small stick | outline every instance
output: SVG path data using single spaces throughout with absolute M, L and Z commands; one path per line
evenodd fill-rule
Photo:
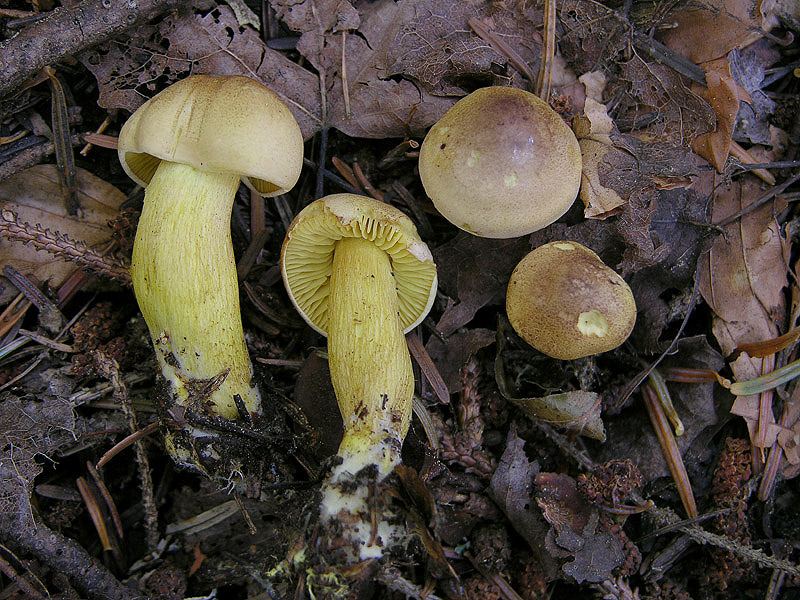
M 648 383 L 643 386 L 642 391 L 646 408 L 657 437 L 676 485 L 686 513 L 691 519 L 698 516 L 697 508 L 689 478 L 674 436 L 660 402 L 656 390 Z
M 136 431 L 126 437 L 115 445 L 110 449 L 106 451 L 97 463 L 95 467 L 98 470 L 102 469 L 110 460 L 120 452 L 142 438 L 151 434 L 158 430 L 158 422 L 153 422 L 144 428 Z
M 89 461 L 87 461 L 87 466 L 88 470 L 100 492 L 109 510 L 113 522 L 120 540 L 124 538 L 122 522 L 117 507 L 107 487 L 103 481 L 99 473 Z
M 56 160 L 63 188 L 65 205 L 69 215 L 76 216 L 80 207 L 77 198 L 76 170 L 71 139 L 66 93 L 63 85 L 51 67 L 45 67 L 44 71 L 48 75 L 51 92 L 51 117 Z
M 730 154 L 739 160 L 744 165 L 756 164 L 757 160 L 746 150 L 735 141 L 732 140 L 730 146 Z M 751 171 L 757 176 L 770 185 L 775 185 L 776 181 L 774 175 L 765 169 L 761 168 L 752 168 Z
M 333 156 L 330 161 L 333 165 L 350 185 L 359 190 L 359 193 L 364 193 L 353 170 L 348 164 L 337 157 Z
M 141 440 L 136 440 L 135 445 L 136 460 L 139 468 L 139 473 L 142 492 L 142 500 L 145 516 L 145 526 L 148 551 L 153 552 L 157 548 L 159 536 L 158 529 L 158 518 L 148 457 Z M 131 405 L 125 384 L 121 378 L 117 361 L 101 352 L 96 352 L 95 361 L 100 372 L 112 385 L 114 389 L 113 395 L 119 404 L 128 421 L 128 425 L 131 432 L 135 432 L 139 429 L 136 420 L 136 415 Z
M 368 179 L 357 162 L 355 162 L 353 166 L 353 170 L 359 182 L 365 191 L 371 196 L 377 200 L 384 202 L 384 194 L 375 188 Z
M 95 135 L 100 135 L 110 126 L 111 122 L 111 117 L 107 116 L 94 132 Z M 79 154 L 84 157 L 88 156 L 89 151 L 92 149 L 93 145 L 92 143 L 87 141 L 86 145 L 80 150 Z

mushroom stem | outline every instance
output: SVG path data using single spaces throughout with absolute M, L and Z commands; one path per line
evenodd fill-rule
M 239 174 L 203 172 L 184 164 L 161 161 L 148 186 L 133 249 L 131 275 L 136 297 L 150 332 L 162 372 L 178 404 L 197 409 L 199 404 L 208 405 L 216 415 L 230 419 L 239 417 L 233 395 L 239 395 L 250 412 L 260 412 L 260 396 L 251 382 L 252 368 L 245 344 L 239 306 L 238 286 L 230 230 L 230 215 L 239 180 Z
M 354 473 L 371 464 L 377 464 L 380 479 L 388 475 L 399 462 L 402 443 L 409 426 L 414 386 L 413 371 L 399 316 L 396 284 L 388 254 L 370 241 L 360 238 L 343 238 L 336 243 L 330 281 L 330 320 L 328 334 L 328 347 L 331 378 L 344 423 L 344 435 L 338 454 L 345 460 L 336 471 Z

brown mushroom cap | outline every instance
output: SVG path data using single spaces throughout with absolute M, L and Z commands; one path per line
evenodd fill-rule
M 608 351 L 622 344 L 632 331 L 636 317 L 635 301 L 627 283 L 591 250 L 575 242 L 557 241 L 542 246 L 532 251 L 517 265 L 509 281 L 506 302 L 508 318 L 519 335 L 534 348 L 554 358 L 568 360 Z
M 118 151 L 121 164 L 128 175 L 140 185 L 146 187 L 162 160 L 189 165 L 200 171 L 236 173 L 241 176 L 246 185 L 263 196 L 275 196 L 286 192 L 294 186 L 302 170 L 303 140 L 299 126 L 284 102 L 263 84 L 244 76 L 220 76 L 196 75 L 177 82 L 155 96 L 139 108 L 124 125 L 120 133 Z
M 494 238 L 518 237 L 546 227 L 564 214 L 574 202 L 580 186 L 581 158 L 579 145 L 569 126 L 541 98 L 523 90 L 506 87 L 480 88 L 459 101 L 430 129 L 420 149 L 419 172 L 425 190 L 441 214 L 456 226 L 478 236 Z

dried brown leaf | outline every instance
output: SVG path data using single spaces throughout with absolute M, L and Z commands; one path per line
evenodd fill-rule
M 508 73 L 509 60 L 475 34 L 466 21 L 471 17 L 478 19 L 503 39 L 523 61 L 537 64 L 540 48 L 537 38 L 535 12 L 531 9 L 499 3 L 476 4 L 439 0 L 362 3 L 358 5 L 358 19 L 354 18 L 349 3 L 332 0 L 317 2 L 272 2 L 279 16 L 302 35 L 297 48 L 322 75 L 324 84 L 326 123 L 351 136 L 375 138 L 420 135 L 452 105 L 453 100 L 444 96 L 461 96 L 478 84 L 491 84 L 499 81 L 498 76 L 515 81 L 514 72 Z M 346 71 L 347 95 L 343 88 Z
M 773 20 L 765 17 L 761 11 L 767 5 L 756 0 L 716 0 L 712 2 L 694 3 L 689 9 L 671 16 L 677 26 L 662 30 L 661 41 L 668 47 L 696 63 L 702 63 L 723 57 L 734 48 L 743 48 L 760 37 L 762 28 L 768 31 Z
M 714 130 L 715 120 L 714 114 L 709 104 L 686 87 L 677 73 L 665 65 L 654 63 L 647 63 L 636 55 L 628 61 L 620 64 L 620 78 L 629 83 L 629 93 L 635 104 L 634 113 L 640 117 L 645 114 L 653 119 L 646 129 L 646 137 L 650 140 L 656 140 L 678 146 L 689 146 L 696 136 Z
M 701 265 L 700 292 L 715 314 L 712 330 L 724 354 L 728 355 L 740 344 L 769 339 L 777 336 L 785 311 L 784 288 L 787 284 L 788 245 L 774 216 L 786 205 L 783 201 L 776 199 L 735 220 L 725 228 L 725 236 L 717 239 Z M 713 210 L 713 221 L 720 222 L 740 212 L 760 196 L 757 180 L 751 177 L 717 188 Z M 747 422 L 753 444 L 759 447 L 773 445 L 778 432 L 771 410 L 759 417 L 760 396 L 739 396 L 730 411 L 743 417 Z M 736 380 L 748 380 L 764 374 L 764 360 L 743 354 L 730 364 Z M 760 421 L 762 434 L 756 436 Z M 770 422 L 763 421 L 765 415 Z
M 76 169 L 77 199 L 81 208 L 77 216 L 69 215 L 63 200 L 62 185 L 56 165 L 38 165 L 19 173 L 0 184 L 0 207 L 14 211 L 20 221 L 58 232 L 85 243 L 90 247 L 106 242 L 111 238 L 112 232 L 107 223 L 117 216 L 119 206 L 127 197 L 114 186 L 82 169 Z M 50 254 L 0 237 L 0 270 L 8 263 L 24 274 L 33 276 L 41 282 L 49 281 L 50 285 L 57 287 L 76 270 L 76 266 Z
M 716 119 L 716 127 L 714 131 L 697 136 L 692 143 L 692 147 L 695 152 L 707 160 L 720 172 L 724 170 L 729 152 L 736 119 L 739 108 L 740 96 L 744 93 L 735 82 L 730 73 L 729 60 L 726 58 L 706 64 L 706 77 L 707 87 L 696 84 L 692 85 L 692 90 L 701 97 L 708 101 L 714 111 Z

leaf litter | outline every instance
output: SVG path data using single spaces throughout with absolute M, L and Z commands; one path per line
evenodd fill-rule
M 361 581 L 361 597 L 388 597 L 388 588 L 411 597 L 540 597 L 543 592 L 580 597 L 712 598 L 765 593 L 770 571 L 743 568 L 739 556 L 759 557 L 756 539 L 799 539 L 792 519 L 759 519 L 764 506 L 781 516 L 796 501 L 800 415 L 794 382 L 772 393 L 734 398 L 713 380 L 688 381 L 711 371 L 742 382 L 796 359 L 795 344 L 764 358 L 733 352 L 742 344 L 771 340 L 798 324 L 788 297 L 798 294 L 792 263 L 795 185 L 756 205 L 772 189 L 748 170 L 747 163 L 789 160 L 789 166 L 768 169 L 779 183 L 796 173 L 797 80 L 792 69 L 800 18 L 792 4 L 728 0 L 712 3 L 610 3 L 570 0 L 561 1 L 551 104 L 578 134 L 585 161 L 580 205 L 547 229 L 516 240 L 485 240 L 455 230 L 435 213 L 414 173 L 414 145 L 457 99 L 479 86 L 506 85 L 531 89 L 543 51 L 541 2 L 283 0 L 262 5 L 260 32 L 239 5 L 199 2 L 75 53 L 79 62 L 57 66 L 90 73 L 88 88 L 69 89 L 86 114 L 70 124 L 87 131 L 109 113 L 112 134 L 128 113 L 172 82 L 197 73 L 250 75 L 268 85 L 288 103 L 311 147 L 328 143 L 328 156 L 363 167 L 377 193 L 395 202 L 398 182 L 408 193 L 397 203 L 427 220 L 426 233 L 439 267 L 440 292 L 419 337 L 452 397 L 445 403 L 423 382 L 403 461 L 412 468 L 388 492 L 404 507 L 420 540 L 404 560 L 381 566 L 372 585 L 363 586 L 374 565 L 350 576 Z M 12 559 L 6 578 L 40 576 L 46 591 L 71 587 L 55 575 L 61 569 L 81 592 L 125 597 L 122 578 L 152 594 L 205 594 L 220 585 L 247 597 L 303 595 L 304 581 L 287 581 L 275 569 L 306 527 L 301 515 L 341 435 L 321 338 L 306 330 L 274 327 L 276 315 L 292 313 L 275 269 L 285 222 L 321 188 L 306 173 L 301 190 L 264 206 L 267 240 L 247 278 L 270 298 L 243 304 L 249 345 L 262 386 L 275 398 L 276 416 L 303 442 L 276 446 L 234 501 L 201 478 L 152 460 L 163 523 L 185 523 L 223 509 L 226 521 L 189 534 L 164 530 L 157 552 L 145 557 L 144 530 L 132 472 L 120 461 L 104 474 L 111 499 L 122 504 L 128 556 L 116 555 L 91 586 L 80 570 L 102 555 L 85 500 L 76 504 L 77 476 L 84 472 L 70 457 L 96 461 L 127 429 L 91 364 L 91 351 L 117 352 L 138 412 L 149 413 L 155 363 L 142 359 L 144 322 L 130 315 L 131 293 L 0 234 L 0 262 L 14 267 L 38 293 L 64 298 L 63 315 L 78 319 L 73 285 L 94 320 L 119 306 L 104 328 L 71 325 L 63 334 L 73 347 L 48 338 L 33 316 L 4 312 L 0 383 L 10 382 L 0 399 L 0 494 L 3 543 L 41 562 L 28 567 Z M 627 345 L 600 356 L 566 362 L 545 358 L 513 335 L 504 320 L 505 289 L 510 271 L 530 249 L 561 238 L 590 246 L 630 283 L 639 309 L 637 326 Z M 94 148 L 78 169 L 79 216 L 63 212 L 64 194 L 54 166 L 38 165 L 0 183 L 0 203 L 23 221 L 96 248 L 121 248 L 121 265 L 130 249 L 127 225 L 109 226 L 132 187 L 103 148 Z M 695 550 L 693 562 L 678 558 L 656 576 L 644 566 L 682 538 L 654 526 L 645 498 L 662 510 L 680 505 L 663 452 L 631 381 L 659 359 L 673 402 L 686 430 L 677 440 L 701 513 L 722 510 L 700 535 L 726 550 Z M 3 101 L 0 134 L 9 156 L 40 162 L 48 150 L 33 156 L 14 149 L 29 136 L 19 122 L 47 134 L 40 87 Z M 255 203 L 241 197 L 232 221 L 237 257 L 247 246 Z M 41 541 L 52 531 L 69 545 L 70 570 Z M 789 573 L 800 559 L 795 549 L 764 545 Z M 39 328 L 36 346 L 21 352 L 18 340 L 30 328 Z M 20 295 L 15 285 L 1 279 L 3 304 Z M 150 457 L 166 455 L 154 436 L 145 444 Z M 322 187 L 337 192 L 332 163 Z M 39 530 L 12 543 L 10 531 Z M 111 524 L 111 516 L 104 507 L 94 516 Z M 336 597 L 337 581 L 324 588 Z

